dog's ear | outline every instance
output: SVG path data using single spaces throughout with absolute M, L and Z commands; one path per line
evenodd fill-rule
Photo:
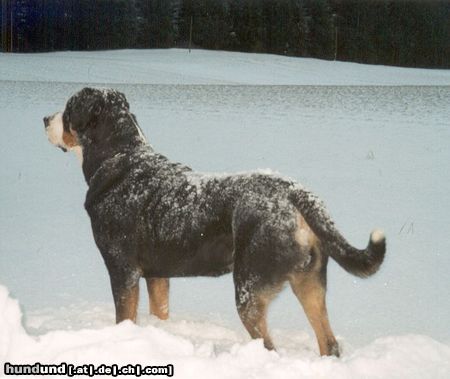
M 124 110 L 129 111 L 129 104 L 124 94 L 123 93 L 116 90 L 111 89 L 107 91 L 107 102 L 111 104 L 111 108 L 116 107 L 117 107 Z
M 68 100 L 63 116 L 64 129 L 68 131 L 71 129 L 79 133 L 84 131 L 88 128 L 94 128 L 105 107 L 106 101 L 104 91 L 86 87 L 74 95 Z

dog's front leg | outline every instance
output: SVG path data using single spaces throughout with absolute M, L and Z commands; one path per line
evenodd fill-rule
M 123 321 L 128 319 L 136 323 L 137 314 L 137 310 L 139 297 L 139 285 L 137 284 L 132 287 L 120 289 L 115 297 L 116 319 L 116 323 Z
M 124 270 L 121 266 L 121 270 L 116 270 L 110 266 L 108 268 L 114 300 L 116 313 L 116 323 L 129 319 L 134 322 L 136 322 L 138 304 L 139 300 L 139 285 L 140 273 L 136 270 Z
M 162 320 L 168 319 L 169 315 L 169 278 L 146 278 L 148 294 L 149 295 L 150 313 L 156 316 Z

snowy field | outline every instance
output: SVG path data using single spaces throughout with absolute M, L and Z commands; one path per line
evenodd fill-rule
M 176 378 L 450 378 L 450 253 L 449 227 L 450 201 L 450 71 L 409 69 L 252 54 L 172 50 L 0 55 L 0 160 L 0 374 L 4 363 L 87 363 L 161 365 L 174 364 Z M 342 358 L 319 358 L 314 335 L 295 297 L 287 288 L 272 305 L 269 314 L 269 324 L 278 353 L 265 351 L 261 341 L 251 341 L 237 317 L 231 277 L 178 279 L 171 281 L 171 321 L 161 322 L 147 315 L 148 303 L 142 291 L 138 326 L 126 322 L 116 327 L 108 276 L 91 234 L 89 220 L 83 208 L 86 186 L 76 158 L 48 145 L 41 117 L 62 109 L 69 96 L 86 85 L 114 87 L 125 93 L 149 141 L 159 152 L 202 171 L 234 172 L 267 167 L 296 179 L 324 199 L 340 230 L 355 246 L 364 247 L 374 226 L 383 228 L 388 238 L 387 257 L 379 273 L 366 281 L 351 276 L 330 260 L 328 303 L 331 324 L 343 348 Z

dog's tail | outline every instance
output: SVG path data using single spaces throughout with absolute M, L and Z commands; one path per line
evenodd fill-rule
M 371 233 L 368 245 L 365 249 L 360 250 L 350 245 L 337 229 L 333 221 L 329 215 L 322 201 L 313 194 L 307 191 L 299 186 L 295 186 L 290 193 L 290 200 L 302 215 L 305 220 L 324 246 L 323 252 L 329 255 L 342 267 L 351 274 L 361 277 L 367 277 L 377 272 L 384 259 L 386 248 L 386 240 L 384 234 L 381 230 L 375 230 Z

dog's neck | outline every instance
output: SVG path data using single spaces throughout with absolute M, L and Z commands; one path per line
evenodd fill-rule
M 133 151 L 141 147 L 152 150 L 151 146 L 147 142 L 141 130 L 137 124 L 132 114 L 128 113 L 123 116 L 123 127 L 118 129 L 113 132 L 109 132 L 108 124 L 112 124 L 121 120 L 118 115 L 114 114 L 109 115 L 94 127 L 85 129 L 87 130 L 83 133 L 78 134 L 78 140 L 81 147 L 78 152 L 74 151 L 81 159 L 84 176 L 87 183 L 89 184 L 91 178 L 102 165 L 105 162 L 121 153 Z
M 125 155 L 129 155 L 133 152 L 135 152 L 142 148 L 147 151 L 153 151 L 152 147 L 147 143 L 146 143 L 139 138 L 136 138 L 131 144 L 117 145 L 112 148 L 112 146 L 108 146 L 108 148 L 103 148 L 100 146 L 93 147 L 89 144 L 82 148 L 82 167 L 84 176 L 87 183 L 89 185 L 92 178 L 105 164 L 107 165 L 115 161 L 125 154 Z

